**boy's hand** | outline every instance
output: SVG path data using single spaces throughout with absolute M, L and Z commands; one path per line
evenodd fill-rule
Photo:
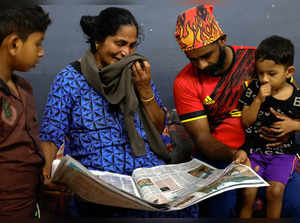
M 267 83 L 262 85 L 261 86 L 259 90 L 259 92 L 257 96 L 262 103 L 265 101 L 266 97 L 271 96 L 271 85 Z
M 238 164 L 243 164 L 248 166 L 251 167 L 250 161 L 248 157 L 246 152 L 243 150 L 239 150 L 236 152 L 235 153 L 233 157 L 233 161 Z

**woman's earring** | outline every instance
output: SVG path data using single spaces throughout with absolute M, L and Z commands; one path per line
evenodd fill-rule
M 96 49 L 98 52 L 99 44 L 99 43 L 95 43 Z

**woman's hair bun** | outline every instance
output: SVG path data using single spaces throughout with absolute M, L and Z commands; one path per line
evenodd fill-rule
M 95 30 L 95 18 L 97 17 L 93 16 L 82 16 L 80 22 L 81 27 L 83 31 L 87 36 L 92 37 L 93 37 Z

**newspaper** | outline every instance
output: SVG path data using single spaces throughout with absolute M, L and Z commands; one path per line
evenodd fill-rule
M 52 169 L 52 181 L 66 185 L 75 193 L 85 200 L 100 204 L 141 210 L 160 211 L 168 211 L 179 210 L 226 191 L 240 188 L 269 186 L 269 184 L 265 181 L 250 168 L 244 165 L 232 163 L 224 169 L 218 169 L 195 158 L 188 162 L 184 163 L 158 166 L 150 168 L 138 168 L 134 170 L 132 176 L 130 176 L 103 171 L 99 171 L 89 170 L 74 159 L 67 155 L 61 160 L 53 162 Z

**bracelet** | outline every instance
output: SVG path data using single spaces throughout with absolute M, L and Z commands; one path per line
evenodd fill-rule
M 152 97 L 151 97 L 147 99 L 142 99 L 141 97 L 141 101 L 144 102 L 149 102 L 153 100 L 154 99 L 154 95 L 153 93 Z

